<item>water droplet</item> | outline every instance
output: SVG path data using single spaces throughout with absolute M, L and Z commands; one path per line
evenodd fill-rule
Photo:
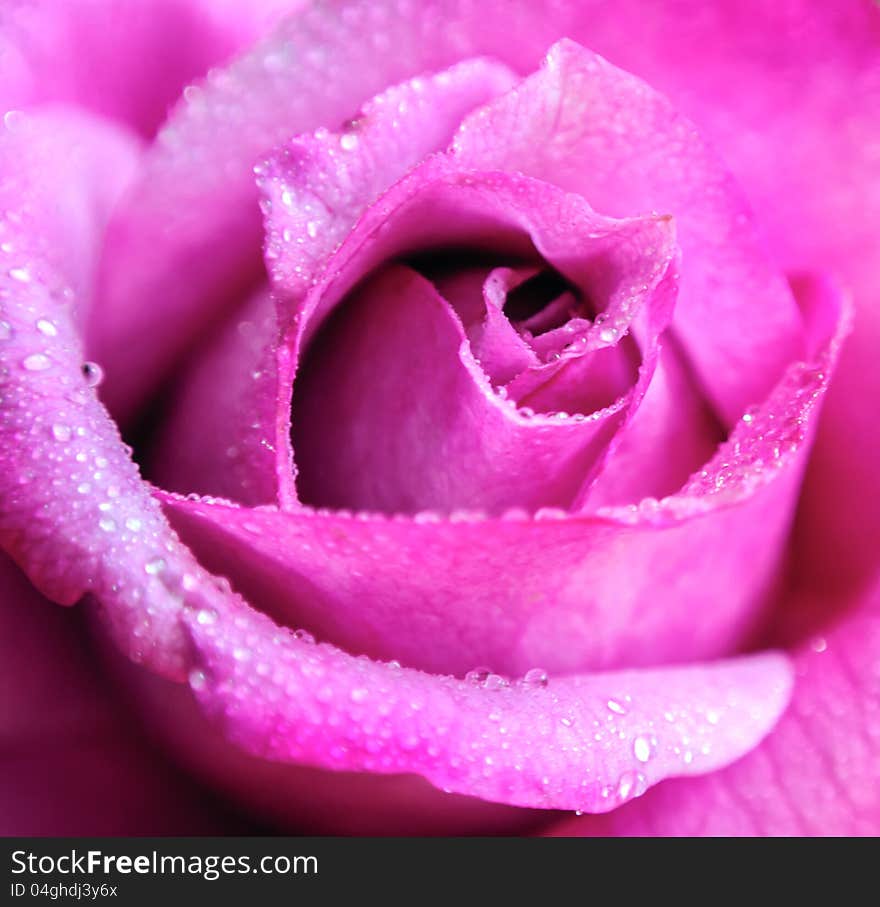
M 28 269 L 24 267 L 17 267 L 9 270 L 8 273 L 9 277 L 17 281 L 25 283 L 30 282 L 31 278 L 31 275 Z
M 11 326 L 8 322 L 4 321 L 0 321 L 0 340 L 6 340 L 11 338 L 12 334 L 12 330 Z
M 40 371 L 48 369 L 51 365 L 50 359 L 44 354 L 40 353 L 28 355 L 22 362 L 23 368 L 29 371 Z
M 547 686 L 549 681 L 549 677 L 546 671 L 541 668 L 532 668 L 522 677 L 521 685 L 527 688 L 543 688 Z
M 116 521 L 108 517 L 104 517 L 99 520 L 99 526 L 102 531 L 108 532 L 112 532 L 116 530 L 117 526 Z
M 720 718 L 719 714 L 716 710 L 710 709 L 706 711 L 706 719 L 710 725 L 717 725 Z
M 308 221 L 306 224 L 306 232 L 310 238 L 315 238 L 318 233 L 318 226 L 317 222 L 313 221 Z
M 81 368 L 83 376 L 87 385 L 91 387 L 96 387 L 100 385 L 104 377 L 103 369 L 96 363 L 88 361 L 83 363 Z
M 481 666 L 468 671 L 464 678 L 466 682 L 476 685 L 482 686 L 492 673 L 491 669 L 487 667 Z
M 350 691 L 350 697 L 353 702 L 362 702 L 368 697 L 369 693 L 367 689 L 363 688 L 356 688 Z
M 644 776 L 639 773 L 633 772 L 625 772 L 620 778 L 618 782 L 617 793 L 621 801 L 640 796 L 646 789 L 646 780 Z
M 508 687 L 511 683 L 504 677 L 495 673 L 491 673 L 485 680 L 483 684 L 483 688 L 490 691 L 496 691 Z
M 57 335 L 57 329 L 53 323 L 46 319 L 40 319 L 36 322 L 36 326 L 39 331 L 45 335 L 53 337 Z
M 13 109 L 6 112 L 3 117 L 4 126 L 11 131 L 15 130 L 24 121 L 24 115 L 22 111 Z
M 205 688 L 207 684 L 207 676 L 203 670 L 197 668 L 190 671 L 188 678 L 190 686 L 194 691 L 199 691 Z
M 134 517 L 130 517 L 125 520 L 125 527 L 129 530 L 133 532 L 139 531 L 142 527 L 142 521 L 139 519 Z
M 600 339 L 603 343 L 610 344 L 617 340 L 618 334 L 618 330 L 613 327 L 609 326 L 601 328 L 599 335 Z
M 203 608 L 196 613 L 196 621 L 199 625 L 206 626 L 213 625 L 217 619 L 217 612 L 211 608 Z
M 637 736 L 633 743 L 633 754 L 638 761 L 644 763 L 649 761 L 653 754 L 653 748 L 648 738 L 643 736 Z
M 315 644 L 315 638 L 309 631 L 302 629 L 297 629 L 293 631 L 293 638 L 306 644 Z
M 819 653 L 826 651 L 827 647 L 827 640 L 823 637 L 819 636 L 812 639 L 810 643 L 810 647 L 814 652 Z
M 357 136 L 352 133 L 344 133 L 340 139 L 340 147 L 346 151 L 352 151 L 357 148 L 359 141 Z
M 148 561 L 144 566 L 145 572 L 151 575 L 155 575 L 161 572 L 165 568 L 166 564 L 165 560 L 159 556 Z
M 621 715 L 626 714 L 626 708 L 618 701 L 610 698 L 607 702 L 607 708 L 611 711 L 617 714 Z
M 72 432 L 69 426 L 62 424 L 53 424 L 51 431 L 53 436 L 57 441 L 64 442 L 69 441 L 72 435 Z

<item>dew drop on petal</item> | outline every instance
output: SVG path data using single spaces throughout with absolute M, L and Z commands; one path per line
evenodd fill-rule
M 196 615 L 196 621 L 199 625 L 206 626 L 213 625 L 217 619 L 217 612 L 211 608 L 202 608 Z
M 25 370 L 32 371 L 40 371 L 48 369 L 51 365 L 51 362 L 45 354 L 39 353 L 28 355 L 22 362 L 22 366 Z
M 521 686 L 531 689 L 547 687 L 549 681 L 549 677 L 546 671 L 541 668 L 532 668 L 523 676 Z
M 495 691 L 508 687 L 510 684 L 506 678 L 500 675 L 491 672 L 482 685 L 486 690 Z
M 155 575 L 161 572 L 165 568 L 166 564 L 165 560 L 159 556 L 148 561 L 144 566 L 145 572 L 151 575 Z
M 468 671 L 464 678 L 466 682 L 476 685 L 481 686 L 483 685 L 492 672 L 490 668 L 481 666 Z
M 626 709 L 621 703 L 614 699 L 609 699 L 607 702 L 607 708 L 611 711 L 617 714 L 621 715 L 626 714 Z
M 82 373 L 87 385 L 91 387 L 96 387 L 100 385 L 104 376 L 103 369 L 96 363 L 88 361 L 82 364 Z
M 648 738 L 644 736 L 637 736 L 633 743 L 633 754 L 638 761 L 644 763 L 648 762 L 652 756 L 652 745 Z

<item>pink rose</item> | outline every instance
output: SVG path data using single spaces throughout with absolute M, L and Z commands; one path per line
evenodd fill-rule
M 879 832 L 880 482 L 877 478 L 880 311 L 872 282 L 880 210 L 880 13 L 874 4 L 670 4 L 648 11 L 639 3 L 370 3 L 241 2 L 83 0 L 15 5 L 0 24 L 0 213 L 0 531 L 3 607 L 6 833 L 193 832 L 240 829 L 200 792 L 207 785 L 276 829 L 360 832 L 548 832 L 560 834 L 854 834 Z M 157 787 L 136 813 L 131 773 Z M 63 616 L 45 599 L 87 606 Z M 146 747 L 159 739 L 174 764 Z

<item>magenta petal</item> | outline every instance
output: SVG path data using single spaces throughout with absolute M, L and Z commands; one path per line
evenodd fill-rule
M 589 419 L 521 415 L 514 404 L 498 396 L 475 361 L 460 322 L 426 279 L 406 268 L 389 267 L 345 304 L 338 323 L 316 341 L 313 366 L 308 359 L 297 381 L 292 413 L 294 453 L 299 468 L 299 493 L 304 502 L 392 513 L 412 513 L 427 509 L 447 511 L 462 507 L 497 513 L 509 507 L 567 506 L 599 463 L 609 441 L 627 411 L 620 404 Z
M 332 12 L 314 8 L 303 14 L 323 37 L 300 33 L 268 43 L 187 95 L 150 152 L 142 177 L 120 208 L 111 224 L 102 269 L 100 314 L 90 325 L 89 344 L 115 380 L 107 389 L 110 407 L 127 414 L 200 331 L 206 319 L 233 305 L 263 277 L 259 254 L 261 231 L 253 169 L 262 155 L 299 132 L 356 115 L 358 104 L 394 80 L 393 72 L 412 73 L 417 67 L 403 65 L 395 54 L 387 60 L 389 72 L 375 65 L 355 66 L 362 40 L 345 49 L 346 67 L 339 70 L 321 48 L 346 29 Z M 456 67 L 446 84 L 433 85 L 429 80 L 387 95 L 389 104 L 407 101 L 422 126 L 423 155 L 448 139 L 464 114 L 510 84 L 510 77 L 501 65 L 476 61 Z M 392 130 L 391 111 L 379 106 L 369 114 Z
M 186 641 L 177 619 L 183 596 L 181 577 L 188 574 L 191 586 L 207 582 L 205 575 L 171 531 L 138 471 L 83 370 L 83 351 L 74 325 L 75 305 L 85 309 L 89 297 L 97 248 L 107 213 L 133 165 L 132 139 L 119 128 L 73 113 L 28 116 L 0 136 L 0 170 L 7 176 L 0 189 L 2 248 L 5 260 L 0 279 L 0 375 L 3 403 L 0 412 L 0 541 L 45 596 L 69 605 L 90 591 L 102 602 L 113 635 L 127 653 L 166 673 L 181 673 Z
M 681 275 L 681 290 L 673 325 L 705 389 L 729 425 L 749 406 L 762 400 L 788 364 L 803 355 L 801 320 L 789 290 L 762 250 L 745 202 L 729 174 L 688 123 L 661 94 L 571 41 L 562 41 L 551 50 L 544 69 L 466 120 L 452 146 L 463 167 L 522 171 L 583 195 L 598 211 L 618 217 L 658 210 L 675 216 L 685 265 Z
M 70 103 L 128 123 L 146 135 L 152 135 L 185 85 L 254 40 L 283 11 L 290 12 L 297 4 L 291 0 L 153 0 L 147 3 L 112 0 L 35 0 L 29 3 L 7 3 L 2 24 L 4 46 L 0 59 L 0 110 L 56 102 Z
M 605 505 L 630 504 L 646 497 L 663 497 L 679 490 L 691 474 L 712 458 L 724 434 L 710 406 L 702 396 L 668 330 L 663 339 L 657 366 L 644 398 L 629 424 L 619 433 L 612 456 L 608 456 L 602 472 L 588 490 L 580 506 L 591 511 Z
M 491 250 L 535 250 L 605 307 L 604 322 L 595 324 L 557 360 L 541 370 L 541 385 L 565 380 L 565 369 L 574 368 L 630 330 L 638 334 L 646 349 L 637 384 L 600 413 L 583 406 L 574 381 L 565 402 L 588 417 L 539 417 L 532 428 L 487 386 L 476 397 L 474 387 L 422 384 L 426 393 L 440 394 L 447 417 L 460 423 L 446 458 L 441 447 L 424 445 L 426 405 L 407 408 L 394 401 L 395 387 L 418 389 L 418 383 L 391 380 L 393 363 L 367 382 L 348 380 L 347 359 L 373 373 L 376 361 L 399 358 L 398 348 L 419 359 L 418 346 L 407 347 L 408 333 L 418 329 L 399 324 L 395 334 L 367 341 L 355 330 L 348 345 L 329 344 L 316 358 L 319 378 L 305 367 L 305 390 L 293 402 L 306 410 L 293 414 L 295 443 L 306 445 L 305 460 L 321 466 L 320 474 L 304 473 L 308 502 L 382 510 L 470 507 L 500 510 L 507 506 L 568 505 L 601 466 L 603 453 L 618 426 L 635 409 L 648 384 L 655 363 L 658 337 L 668 323 L 674 298 L 677 257 L 672 224 L 664 217 L 617 221 L 597 216 L 580 198 L 515 174 L 459 172 L 447 156 L 434 156 L 412 172 L 370 207 L 302 296 L 310 268 L 295 251 L 278 253 L 273 277 L 280 283 L 285 316 L 291 323 L 291 351 L 282 350 L 281 384 L 291 380 L 299 351 L 356 283 L 385 261 L 452 242 Z M 274 199 L 301 190 L 299 165 L 290 168 L 282 157 L 265 186 Z M 318 205 L 299 198 L 297 205 L 274 210 L 269 219 L 273 237 L 295 231 L 304 209 Z M 332 203 L 321 203 L 327 214 L 317 223 L 332 238 L 348 217 Z M 437 367 L 455 367 L 448 340 L 446 355 L 438 349 L 428 354 Z M 337 393 L 348 417 L 337 417 L 319 401 Z M 443 470 L 457 468 L 447 460 L 462 459 L 451 481 L 422 454 L 443 460 Z M 359 474 L 397 496 L 358 486 Z M 320 184 L 330 194 L 340 189 L 329 177 Z M 386 455 L 395 440 L 405 447 L 401 454 Z M 439 483 L 419 491 L 412 483 Z M 450 451 L 459 442 L 472 450 Z M 458 406 L 466 392 L 472 404 Z M 420 342 L 431 343 L 430 330 Z
M 741 762 L 709 777 L 664 785 L 640 802 L 600 822 L 577 820 L 560 824 L 553 833 L 563 835 L 768 835 L 781 836 L 804 835 L 833 836 L 874 835 L 880 822 L 880 791 L 876 782 L 880 743 L 880 672 L 877 668 L 880 649 L 880 586 L 865 592 L 852 614 L 837 627 L 811 639 L 794 655 L 795 679 L 792 704 L 770 736 Z
M 278 412 L 276 354 L 278 331 L 275 304 L 267 287 L 259 289 L 236 317 L 200 344 L 186 370 L 168 392 L 170 399 L 167 414 L 153 439 L 148 478 L 169 490 L 227 497 L 250 506 L 295 499 L 294 480 L 289 457 L 277 455 L 274 442 L 280 418 L 286 433 L 287 415 Z
M 430 514 L 393 519 L 361 514 L 246 508 L 161 495 L 174 525 L 208 568 L 226 574 L 250 601 L 287 625 L 303 626 L 347 649 L 441 673 L 463 673 L 481 663 L 513 676 L 537 664 L 557 673 L 698 660 L 726 654 L 749 635 L 777 576 L 816 416 L 849 322 L 844 317 L 810 363 L 794 363 L 763 406 L 747 413 L 712 460 L 676 495 L 634 506 L 603 507 L 590 514 L 539 513 L 536 520 L 518 512 L 491 519 L 459 512 L 446 519 Z M 840 314 L 841 297 L 821 282 L 827 295 L 811 321 L 819 325 Z
M 313 645 L 258 614 L 226 603 L 218 610 L 190 612 L 189 623 L 200 666 L 190 674 L 191 687 L 207 712 L 220 720 L 228 736 L 245 749 L 267 759 L 382 774 L 416 772 L 444 790 L 514 805 L 605 812 L 639 795 L 664 777 L 706 773 L 731 762 L 753 747 L 774 726 L 790 695 L 791 675 L 785 656 L 766 654 L 703 666 L 553 679 L 544 687 L 539 684 L 494 688 L 355 658 L 328 645 Z
M 147 743 L 99 669 L 84 630 L 81 613 L 59 609 L 41 597 L 9 559 L 0 554 L 0 805 L 0 835 L 127 835 L 247 833 L 241 824 L 225 820 L 221 811 Z

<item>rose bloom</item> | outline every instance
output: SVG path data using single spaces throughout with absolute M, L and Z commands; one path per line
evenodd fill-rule
M 880 228 L 880 10 L 871 0 L 644 4 L 635 0 L 306 2 L 274 0 L 40 0 L 4 4 L 0 24 L 0 448 L 2 831 L 8 834 L 291 832 L 615 835 L 875 834 L 880 832 L 880 493 L 878 235 Z

